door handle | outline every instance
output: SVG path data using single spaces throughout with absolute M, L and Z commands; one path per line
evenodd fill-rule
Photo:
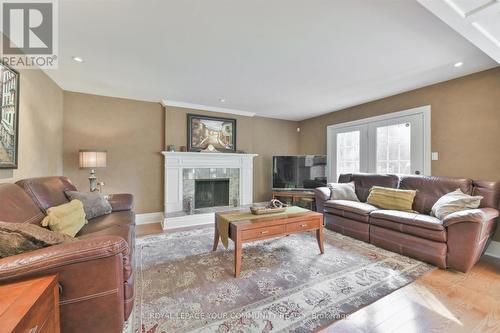
M 418 170 L 416 170 L 415 173 L 416 175 L 420 175 L 422 173 Z

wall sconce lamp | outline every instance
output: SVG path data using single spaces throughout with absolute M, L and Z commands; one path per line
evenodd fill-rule
M 98 185 L 103 185 L 103 183 L 98 183 L 95 168 L 105 168 L 107 165 L 107 150 L 100 150 L 95 149 L 91 150 L 79 150 L 79 168 L 91 168 L 89 179 L 90 187 L 91 192 L 98 190 Z

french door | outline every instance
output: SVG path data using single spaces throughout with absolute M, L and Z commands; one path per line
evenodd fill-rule
M 341 173 L 364 172 L 386 174 L 430 174 L 430 108 L 424 107 L 366 119 L 358 121 L 330 126 L 328 128 L 328 159 L 329 181 L 336 181 Z

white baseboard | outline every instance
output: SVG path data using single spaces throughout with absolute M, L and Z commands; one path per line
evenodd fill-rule
M 215 220 L 215 213 L 206 213 L 202 214 L 189 215 L 177 217 L 165 218 L 163 221 L 162 226 L 164 230 L 168 229 L 168 230 L 186 227 L 214 224 Z
M 491 241 L 488 247 L 485 252 L 486 255 L 492 256 L 498 258 L 500 258 L 500 242 L 496 241 Z
M 162 223 L 164 219 L 164 213 L 162 212 L 156 212 L 152 213 L 136 214 L 136 224 L 138 225 L 145 224 L 158 223 Z

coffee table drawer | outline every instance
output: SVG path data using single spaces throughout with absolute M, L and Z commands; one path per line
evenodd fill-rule
M 313 221 L 304 221 L 292 223 L 286 225 L 286 232 L 288 233 L 302 231 L 314 229 L 316 229 L 319 227 L 319 223 L 318 219 Z
M 276 235 L 283 234 L 285 229 L 283 225 L 277 225 L 279 226 L 274 226 L 254 229 L 246 230 L 242 231 L 241 236 L 242 234 L 242 240 L 249 240 L 256 239 L 273 235 Z

